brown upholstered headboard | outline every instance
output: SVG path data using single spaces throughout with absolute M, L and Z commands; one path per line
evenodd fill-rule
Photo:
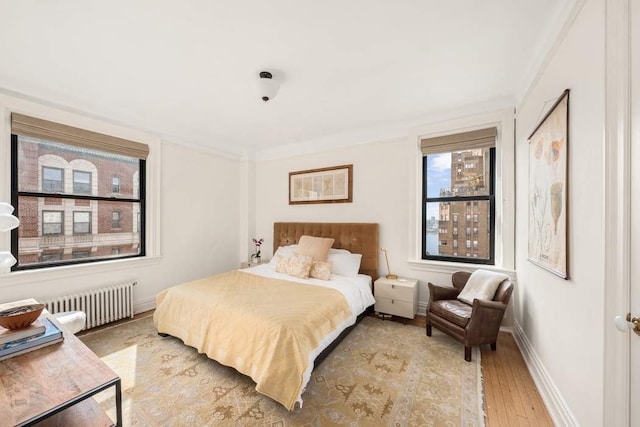
M 307 235 L 316 237 L 335 238 L 333 248 L 348 250 L 353 253 L 362 254 L 360 273 L 371 276 L 374 281 L 378 278 L 379 245 L 378 240 L 378 224 L 374 223 L 313 223 L 291 222 L 274 222 L 273 247 L 274 254 L 279 246 L 286 246 L 297 243 L 302 235 Z

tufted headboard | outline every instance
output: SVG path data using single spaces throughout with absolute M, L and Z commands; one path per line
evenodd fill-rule
M 274 226 L 273 241 L 273 253 L 280 246 L 286 246 L 297 243 L 302 235 L 307 235 L 316 237 L 335 238 L 333 248 L 348 250 L 353 253 L 363 254 L 359 273 L 371 276 L 374 281 L 378 278 L 379 245 L 378 240 L 378 224 L 374 223 L 314 223 L 292 222 L 275 222 Z

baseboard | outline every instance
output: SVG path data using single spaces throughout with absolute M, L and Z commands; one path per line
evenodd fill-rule
M 536 386 L 544 402 L 555 425 L 560 426 L 580 426 L 545 367 L 540 358 L 535 351 L 531 343 L 520 326 L 516 321 L 513 326 L 513 335 Z
M 426 316 L 426 310 L 428 303 L 424 302 L 418 302 L 418 304 L 417 315 Z
M 144 312 L 155 309 L 156 303 L 155 297 L 152 297 L 140 300 L 134 302 L 134 304 L 133 311 L 134 309 L 134 314 L 138 314 Z

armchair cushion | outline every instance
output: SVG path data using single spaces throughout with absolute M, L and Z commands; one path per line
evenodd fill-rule
M 473 272 L 470 276 L 466 284 L 458 296 L 458 299 L 469 304 L 473 304 L 473 299 L 488 300 L 493 300 L 494 296 L 499 285 L 505 280 L 509 278 L 507 275 L 486 270 L 479 269 Z
M 463 328 L 467 325 L 471 317 L 472 311 L 472 306 L 461 301 L 453 299 L 454 300 L 441 300 L 432 302 L 430 309 L 431 312 Z

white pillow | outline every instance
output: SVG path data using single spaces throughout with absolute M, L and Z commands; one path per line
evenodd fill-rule
M 492 300 L 499 285 L 505 280 L 509 278 L 507 275 L 486 270 L 479 269 L 472 273 L 463 289 L 458 296 L 458 300 L 465 302 L 472 305 L 474 299 L 485 300 Z
M 347 254 L 351 253 L 351 252 L 345 249 L 338 249 L 330 248 L 329 250 L 329 254 L 338 253 L 347 253 Z
M 352 277 L 357 275 L 359 270 L 362 256 L 361 254 L 343 253 L 340 252 L 336 253 L 329 253 L 328 262 L 332 262 L 331 273 L 340 275 Z
M 276 255 L 279 255 L 283 257 L 288 258 L 292 256 L 294 252 L 298 247 L 297 245 L 290 245 L 288 246 L 280 246 L 273 255 L 273 256 L 268 264 L 272 269 L 276 269 Z

